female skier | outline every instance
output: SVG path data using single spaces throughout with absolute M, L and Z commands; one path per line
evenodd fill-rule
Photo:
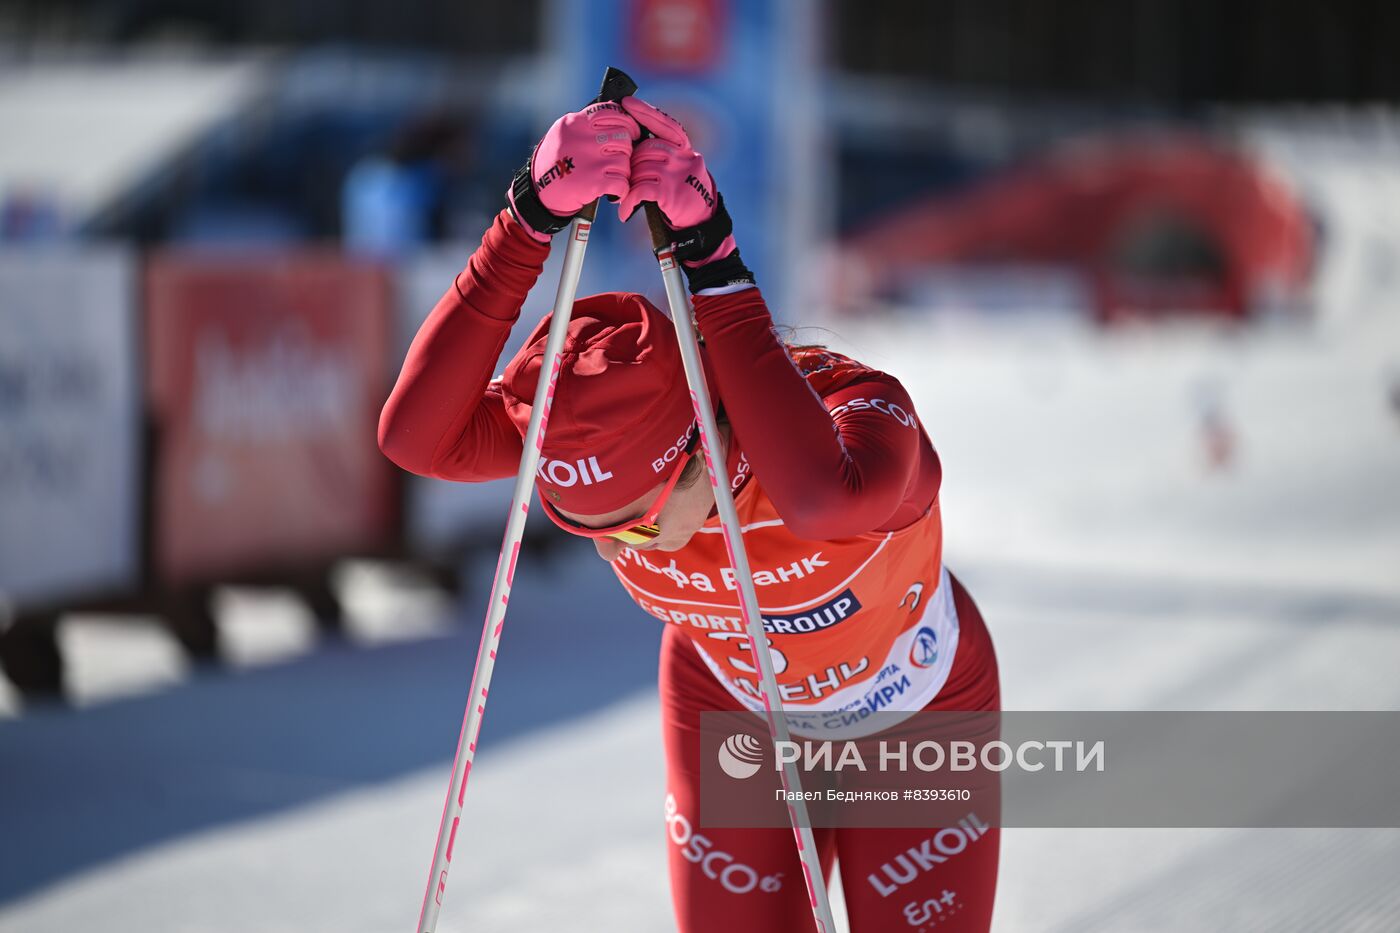
M 387 457 L 413 473 L 460 482 L 512 477 L 518 470 L 549 324 L 547 315 L 497 379 L 491 378 L 504 344 L 549 253 L 550 236 L 597 197 L 616 199 L 624 222 L 645 202 L 657 203 L 678 242 L 720 243 L 683 262 L 764 624 L 794 738 L 851 737 L 871 711 L 999 710 L 999 681 L 992 643 L 973 600 L 941 564 L 940 464 L 906 391 L 895 378 L 823 348 L 785 346 L 737 248 L 726 209 L 702 158 L 676 120 L 635 97 L 567 114 L 554 123 L 515 178 L 503 208 L 467 265 L 420 328 L 380 419 L 379 442 Z M 673 324 L 640 294 L 606 292 L 575 302 L 536 480 L 541 507 L 560 529 L 589 538 L 641 610 L 665 623 L 659 674 L 667 765 L 667 844 L 675 914 L 683 933 L 776 933 L 812 929 L 800 864 L 791 829 L 697 829 L 700 710 L 762 710 L 734 582 L 702 457 Z M 839 861 L 852 931 L 988 930 L 994 901 L 999 837 L 972 805 L 956 829 L 815 829 L 824 866 Z

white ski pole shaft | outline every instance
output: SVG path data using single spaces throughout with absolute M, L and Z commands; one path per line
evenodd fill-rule
M 684 369 L 700 427 L 702 448 L 715 496 L 729 558 L 739 587 L 741 613 L 748 636 L 753 662 L 760 675 L 760 687 L 773 743 L 790 741 L 773 664 L 756 597 L 756 592 L 724 459 L 717 444 L 720 439 L 700 357 L 687 290 L 679 264 L 671 249 L 671 237 L 655 203 L 644 205 L 683 359 Z M 818 933 L 834 933 L 835 928 L 826 884 L 802 791 L 800 776 L 796 764 L 788 760 L 782 767 L 782 784 L 788 793 L 788 808 Z
M 590 230 L 597 207 L 596 202 L 583 210 L 571 223 L 547 341 L 505 531 L 491 591 L 484 626 L 440 825 L 430 874 L 417 927 L 419 933 L 434 933 L 439 917 L 465 795 L 466 784 L 473 761 L 504 621 L 549 413 L 559 373 L 561 350 L 566 336 Z

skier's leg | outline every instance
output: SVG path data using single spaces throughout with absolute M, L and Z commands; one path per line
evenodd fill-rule
M 969 933 L 985 933 L 990 929 L 999 861 L 999 829 L 986 827 L 971 807 L 968 816 L 952 827 L 941 829 L 848 829 L 839 831 L 839 857 L 846 902 L 852 933 L 875 933 L 879 931 L 965 931 Z
M 924 827 L 837 830 L 837 847 L 852 933 L 883 933 L 887 931 L 965 931 L 983 933 L 990 928 L 998 872 L 1000 799 L 997 776 L 988 774 L 989 783 L 974 790 L 972 802 L 943 828 Z M 1000 710 L 999 681 L 994 649 L 978 609 L 960 583 L 953 578 L 953 596 L 959 619 L 959 642 L 954 665 L 944 690 L 925 709 L 929 711 Z M 862 787 L 892 791 L 919 784 L 897 774 L 862 775 Z M 895 728 L 896 738 L 917 741 L 918 735 L 905 735 L 899 730 L 917 725 Z M 996 738 L 997 722 L 989 721 L 987 740 Z M 866 750 L 867 759 L 879 753 Z
M 740 709 L 701 661 L 689 639 L 674 628 L 667 628 L 663 639 L 660 685 L 667 772 L 665 839 L 677 925 L 681 933 L 809 933 L 813 928 L 812 911 L 792 830 L 786 827 L 713 829 L 698 827 L 700 767 L 700 711 Z M 818 830 L 814 833 L 825 871 L 829 874 L 834 850 L 832 831 Z M 774 791 L 781 786 L 777 773 L 766 769 L 748 780 L 770 782 Z

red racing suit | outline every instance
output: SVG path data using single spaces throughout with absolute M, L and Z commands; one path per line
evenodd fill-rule
M 795 738 L 859 738 L 870 712 L 1000 709 L 995 652 L 975 605 L 942 565 L 942 534 L 938 498 L 942 468 L 906 392 L 895 378 L 823 348 L 790 348 L 777 336 L 759 289 L 694 297 L 695 317 L 732 430 L 736 501 L 784 706 Z M 685 548 L 675 552 L 625 550 L 612 568 L 641 609 L 665 623 L 660 680 L 668 766 L 667 835 L 676 913 L 682 931 L 792 931 L 812 929 L 792 833 L 785 829 L 707 830 L 697 827 L 699 711 L 763 709 L 718 520 L 713 516 Z M 447 480 L 480 481 L 515 475 L 523 444 L 491 376 L 512 325 L 549 252 L 502 210 L 467 265 L 421 327 L 381 417 L 379 439 L 382 450 L 406 470 Z M 825 861 L 839 859 L 853 931 L 988 929 L 998 858 L 998 832 L 984 814 L 969 813 L 956 853 L 937 856 L 931 829 L 818 829 L 817 843 Z M 756 879 L 780 877 L 777 888 Z

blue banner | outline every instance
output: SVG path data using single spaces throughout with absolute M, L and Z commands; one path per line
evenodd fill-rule
M 790 15 L 815 16 L 816 5 L 720 0 L 582 0 L 554 3 L 549 27 L 559 73 L 557 110 L 576 109 L 595 94 L 608 65 L 623 69 L 638 83 L 638 95 L 681 121 L 701 152 L 733 218 L 738 245 L 778 317 L 783 317 L 783 299 L 791 293 L 782 246 L 793 182 L 780 158 L 791 148 L 803 145 L 802 130 L 790 117 L 801 108 L 787 106 L 802 78 L 793 74 L 808 57 L 793 47 L 813 31 L 794 27 Z M 664 308 L 664 296 L 641 213 L 622 229 L 614 209 L 602 208 L 591 237 L 582 292 L 620 290 L 643 292 Z

